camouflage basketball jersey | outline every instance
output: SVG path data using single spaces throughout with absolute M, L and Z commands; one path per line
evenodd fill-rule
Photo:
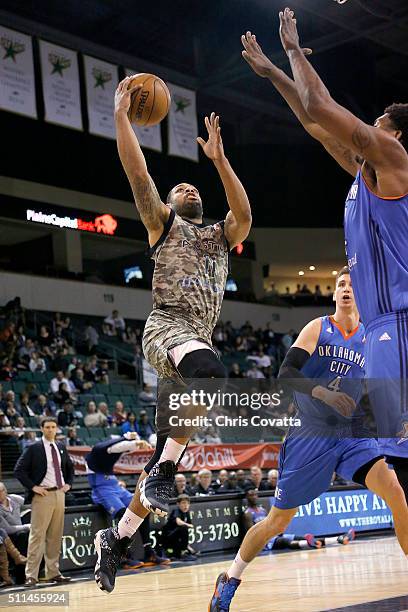
M 168 350 L 193 339 L 202 340 L 211 346 L 211 336 L 220 313 L 228 271 L 229 249 L 224 233 L 223 221 L 207 226 L 198 226 L 185 220 L 172 211 L 159 241 L 151 250 L 151 256 L 155 263 L 152 286 L 153 298 L 153 310 L 146 323 L 143 340 L 143 349 L 147 359 L 158 371 L 160 376 L 169 377 L 174 376 L 174 369 L 168 358 Z

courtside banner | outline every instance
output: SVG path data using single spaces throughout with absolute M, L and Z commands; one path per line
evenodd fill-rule
M 215 445 L 207 444 L 188 447 L 179 467 L 179 471 L 197 471 L 203 468 L 217 471 L 221 469 L 247 469 L 254 465 L 268 469 L 277 467 L 280 443 L 262 443 L 260 444 L 223 444 Z M 151 456 L 152 451 L 137 451 L 122 455 L 114 467 L 114 474 L 131 474 L 141 472 Z M 69 454 L 74 464 L 76 474 L 82 474 L 86 473 L 85 455 L 91 451 L 90 447 L 81 447 L 68 447 Z
M 162 152 L 162 145 L 161 130 L 160 123 L 154 126 L 148 127 L 140 127 L 132 124 L 132 127 L 136 135 L 141 146 L 158 152 Z M 135 70 L 125 69 L 126 76 L 131 76 L 139 73 Z
M 353 527 L 357 531 L 365 531 L 392 528 L 392 518 L 391 511 L 382 499 L 367 489 L 357 489 L 355 490 L 341 490 L 324 493 L 310 503 L 300 506 L 298 512 L 285 531 L 298 534 L 311 533 L 315 535 L 325 535 L 342 533 Z M 279 496 L 279 488 L 274 494 Z M 272 505 L 274 500 L 272 496 L 270 500 Z
M 196 92 L 167 82 L 171 96 L 171 104 L 168 119 L 168 124 L 169 154 L 189 159 L 193 161 L 198 161 L 198 148 L 197 139 L 198 133 L 196 109 Z
M 40 40 L 40 53 L 43 93 L 45 108 L 45 121 L 80 130 L 82 130 L 82 124 L 78 59 L 76 52 L 66 48 Z
M 87 105 L 89 124 L 89 133 L 96 135 L 103 136 L 108 138 L 115 139 L 114 110 L 114 97 L 118 82 L 118 71 L 117 66 L 95 58 L 85 55 L 84 57 Z
M 35 84 L 32 41 L 31 37 L 21 33 L 4 27 L 0 25 L 0 108 L 4 110 L 10 111 L 37 119 L 37 114 L 35 92 Z

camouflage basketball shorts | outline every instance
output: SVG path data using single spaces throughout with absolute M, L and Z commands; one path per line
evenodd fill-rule
M 146 322 L 143 338 L 143 352 L 146 359 L 157 371 L 160 378 L 174 378 L 179 379 L 179 374 L 172 361 L 169 357 L 169 350 L 177 346 L 192 340 L 197 340 L 206 343 L 212 348 L 211 337 L 202 325 L 198 324 L 196 325 L 191 321 L 186 320 L 172 312 L 157 309 L 152 311 Z
M 170 427 L 169 418 L 172 414 L 169 410 L 169 396 L 173 393 L 184 393 L 186 385 L 170 357 L 168 352 L 174 347 L 192 340 L 196 340 L 206 343 L 212 348 L 210 336 L 203 330 L 199 324 L 197 326 L 172 312 L 157 309 L 152 311 L 147 320 L 143 336 L 143 351 L 146 359 L 157 371 L 159 376 L 158 385 L 158 396 L 156 414 L 156 430 L 158 435 L 173 435 L 173 437 L 185 437 L 187 432 L 178 427 Z M 190 431 L 187 435 L 191 435 Z

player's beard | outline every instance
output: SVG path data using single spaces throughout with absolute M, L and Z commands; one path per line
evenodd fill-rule
M 190 219 L 197 219 L 202 217 L 203 211 L 201 199 L 193 199 L 186 197 L 181 205 L 175 207 L 175 212 L 181 216 Z

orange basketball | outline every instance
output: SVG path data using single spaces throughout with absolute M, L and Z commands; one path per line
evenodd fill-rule
M 164 81 L 155 75 L 147 73 L 141 73 L 130 77 L 128 89 L 141 83 L 142 89 L 132 94 L 130 107 L 128 113 L 130 122 L 140 127 L 146 127 L 155 125 L 161 122 L 167 114 L 170 108 L 171 98 L 169 90 Z

